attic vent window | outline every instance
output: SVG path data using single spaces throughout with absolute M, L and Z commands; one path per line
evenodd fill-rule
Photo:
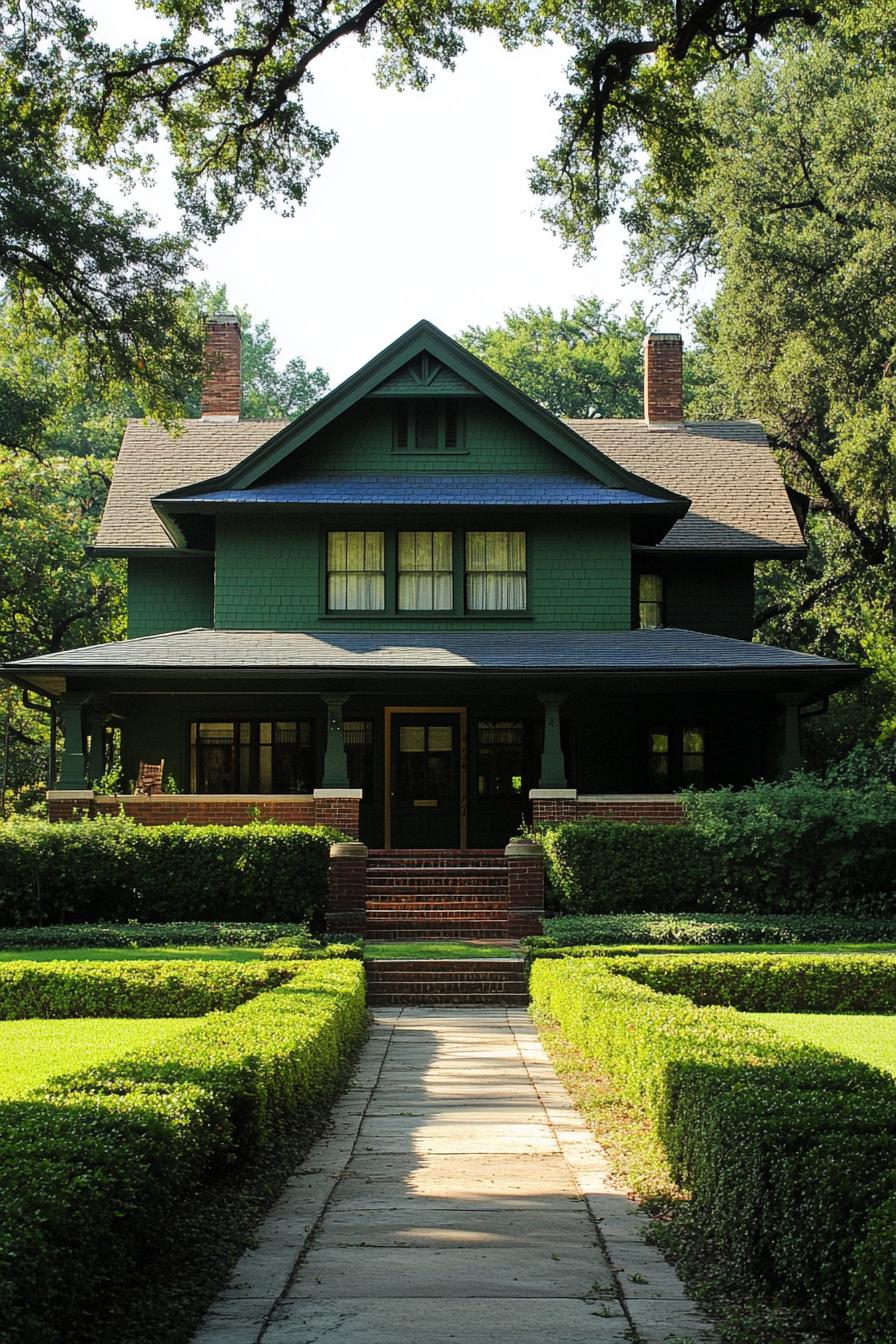
M 398 453 L 422 455 L 454 454 L 463 452 L 461 414 L 456 402 L 443 399 L 427 398 L 396 402 L 395 406 L 393 436 L 393 450 Z

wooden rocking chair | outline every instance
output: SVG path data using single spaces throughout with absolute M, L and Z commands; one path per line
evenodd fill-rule
M 164 757 L 159 764 L 152 764 L 140 761 L 137 778 L 134 788 L 134 795 L 151 796 L 162 791 L 164 764 Z

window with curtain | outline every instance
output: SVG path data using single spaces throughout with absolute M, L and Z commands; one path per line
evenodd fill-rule
M 327 534 L 327 610 L 332 611 L 380 611 L 385 609 L 385 592 L 384 533 L 380 531 L 334 531 Z
M 479 719 L 477 727 L 477 792 L 481 799 L 496 799 L 520 797 L 523 791 L 524 750 L 524 724 L 519 721 L 500 721 Z
M 189 731 L 191 791 L 197 793 L 307 793 L 314 787 L 315 763 L 313 744 L 313 724 L 309 721 L 240 720 L 219 722 L 197 721 L 190 724 Z
M 641 629 L 655 629 L 664 627 L 664 583 L 662 575 L 643 573 L 639 575 L 639 625 Z
M 372 797 L 374 784 L 374 728 L 373 721 L 368 719 L 343 721 L 343 738 L 346 757 L 349 787 L 362 789 L 366 798 Z
M 647 768 L 648 786 L 659 792 L 690 787 L 703 787 L 705 777 L 705 736 L 703 726 L 690 724 L 686 725 L 661 725 L 650 728 L 648 734 L 648 759 Z
M 527 603 L 526 536 L 523 531 L 481 531 L 466 533 L 466 606 L 469 611 L 525 611 Z
M 398 532 L 398 610 L 403 611 L 444 611 L 453 609 L 453 576 L 452 533 L 448 531 Z

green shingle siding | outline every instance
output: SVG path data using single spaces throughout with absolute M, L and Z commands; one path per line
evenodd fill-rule
M 623 629 L 629 627 L 630 577 L 628 520 L 544 520 L 528 523 L 529 614 L 525 617 L 400 617 L 401 629 L 438 629 L 467 622 L 472 628 L 569 629 Z M 376 620 L 328 616 L 321 612 L 321 534 L 329 527 L 346 527 L 346 520 L 269 519 L 262 529 L 253 518 L 222 517 L 218 520 L 215 601 L 215 623 L 218 628 L 307 630 L 315 628 L 368 629 Z M 478 517 L 469 521 L 470 529 L 485 525 Z
M 462 452 L 416 456 L 393 452 L 393 408 L 388 400 L 368 399 L 349 411 L 300 452 L 296 463 L 286 463 L 268 479 L 290 480 L 302 469 L 344 471 L 351 470 L 364 471 L 395 470 L 444 472 L 449 461 L 451 471 L 559 471 L 567 473 L 575 469 L 568 459 L 546 444 L 498 407 L 484 401 L 459 400 L 462 427 Z
M 213 618 L 214 564 L 211 558 L 176 555 L 169 558 L 133 557 L 128 560 L 128 637 L 132 638 L 194 627 L 209 627 Z

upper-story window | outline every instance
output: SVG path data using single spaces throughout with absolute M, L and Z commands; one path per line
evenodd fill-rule
M 455 401 L 432 397 L 396 402 L 394 417 L 393 448 L 396 452 L 414 454 L 456 453 L 462 451 L 462 429 L 459 408 Z
M 385 556 L 384 533 L 380 531 L 330 531 L 327 537 L 327 610 L 332 611 L 381 611 L 385 609 Z
M 641 629 L 657 629 L 664 627 L 664 581 L 662 575 L 654 573 L 640 573 L 638 580 L 638 605 L 639 625 Z
M 451 611 L 454 605 L 453 582 L 453 533 L 447 531 L 399 531 L 398 536 L 397 556 L 398 580 L 398 611 Z
M 498 611 L 525 611 L 527 606 L 526 534 L 522 531 L 479 531 L 466 533 L 466 560 L 465 589 L 467 610 L 473 612 Z

